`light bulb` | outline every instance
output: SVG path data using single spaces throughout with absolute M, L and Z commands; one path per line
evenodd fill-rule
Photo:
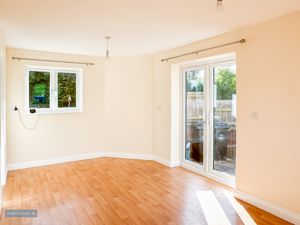
M 223 9 L 223 0 L 217 0 L 217 2 L 216 7 L 218 11 L 222 11 Z

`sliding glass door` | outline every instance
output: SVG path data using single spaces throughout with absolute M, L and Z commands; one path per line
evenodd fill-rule
M 236 141 L 236 68 L 235 61 L 231 59 L 220 62 L 214 62 L 192 67 L 186 67 L 183 69 L 184 107 L 184 139 L 183 162 L 201 169 L 205 172 L 213 174 L 234 181 L 235 171 Z

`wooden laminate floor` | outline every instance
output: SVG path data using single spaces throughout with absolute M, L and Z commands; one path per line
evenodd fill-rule
M 281 219 L 243 202 L 230 198 L 230 189 L 199 175 L 180 168 L 171 169 L 152 161 L 145 161 L 109 158 L 100 158 L 88 160 L 9 172 L 7 184 L 5 188 L 4 203 L 2 210 L 1 224 L 14 224 L 75 225 L 79 224 L 86 225 L 92 224 L 103 225 L 197 225 L 217 225 L 240 224 L 251 225 L 256 224 L 289 224 Z M 5 218 L 5 209 L 38 209 L 38 218 Z

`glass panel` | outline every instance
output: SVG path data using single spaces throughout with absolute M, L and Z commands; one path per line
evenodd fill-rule
M 58 107 L 61 108 L 69 108 L 76 107 L 76 73 L 70 73 L 62 72 L 58 72 L 57 76 L 58 84 Z
M 29 71 L 29 108 L 50 108 L 50 72 L 40 71 Z
M 204 137 L 204 70 L 200 69 L 193 70 L 185 71 L 185 85 L 186 83 L 185 92 L 185 101 L 186 105 L 185 108 L 186 112 L 185 131 L 185 159 L 191 161 L 201 164 L 203 164 Z
M 213 75 L 214 82 L 213 109 L 214 114 L 213 127 L 213 169 L 220 172 L 224 172 L 230 175 L 235 175 L 236 147 L 236 68 L 235 63 L 231 65 L 221 66 L 214 67 L 214 77 Z

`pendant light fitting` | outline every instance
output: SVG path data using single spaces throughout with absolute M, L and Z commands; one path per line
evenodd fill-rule
M 108 43 L 111 38 L 110 36 L 105 36 L 107 46 L 106 53 L 106 58 L 108 59 L 110 57 L 109 46 L 108 44 L 110 43 Z

